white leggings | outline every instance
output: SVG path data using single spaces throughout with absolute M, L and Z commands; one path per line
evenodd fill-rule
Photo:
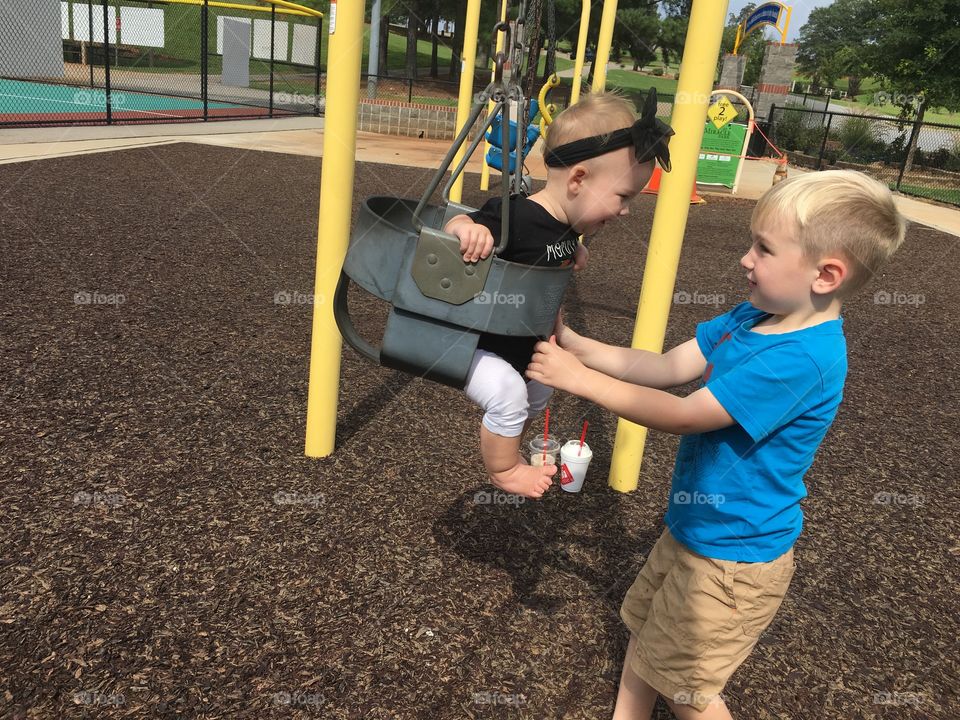
M 483 425 L 493 433 L 507 437 L 516 437 L 522 434 L 524 421 L 544 410 L 554 390 L 534 380 L 526 380 L 507 362 L 497 355 L 483 350 L 477 350 L 471 365 L 464 390 L 468 398 L 484 410 Z

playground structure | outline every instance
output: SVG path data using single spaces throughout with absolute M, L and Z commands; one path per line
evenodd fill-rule
M 677 135 L 672 145 L 673 171 L 663 181 L 655 210 L 648 258 L 632 342 L 633 347 L 658 352 L 662 350 L 690 198 L 689 189 L 695 184 L 697 159 L 718 55 L 727 4 L 698 2 L 693 5 L 678 83 L 677 99 L 671 123 Z M 359 100 L 360 44 L 356 40 L 362 36 L 363 11 L 359 6 L 341 8 L 330 26 L 330 53 L 342 59 L 328 80 L 329 95 L 337 101 L 328 105 L 325 132 L 329 153 L 325 157 L 321 188 L 316 271 L 314 296 L 334 298 L 350 235 L 350 198 L 353 185 L 356 138 L 356 106 Z M 334 451 L 341 344 L 331 303 L 320 304 L 314 307 L 307 414 L 306 455 L 317 457 L 327 456 Z M 626 491 L 636 489 L 647 429 L 620 419 L 608 482 L 616 489 Z M 464 127 L 472 94 L 480 0 L 469 0 L 467 8 L 458 126 Z M 604 4 L 596 58 L 598 69 L 607 67 L 617 4 L 609 0 Z M 453 179 L 448 195 L 452 202 L 460 202 L 463 175 Z M 594 90 L 601 90 L 605 84 L 605 71 L 595 73 Z M 460 164 L 462 144 L 453 162 Z

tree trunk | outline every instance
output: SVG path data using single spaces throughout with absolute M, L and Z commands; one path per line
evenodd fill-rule
M 389 25 L 390 21 L 389 15 L 385 14 L 381 17 L 380 30 L 380 35 L 378 71 L 379 75 L 385 76 L 389 75 L 388 58 L 388 47 L 390 35 Z
M 438 35 L 438 29 L 440 18 L 439 8 L 434 13 L 432 20 L 432 26 L 431 39 L 432 43 L 431 56 L 430 77 L 436 79 L 438 76 L 438 46 L 439 42 Z
M 453 41 L 451 48 L 451 57 L 448 76 L 451 81 L 458 81 L 460 77 L 461 63 L 461 59 L 464 42 L 464 28 L 466 21 L 466 3 L 464 2 L 458 5 L 456 14 Z
M 417 77 L 417 46 L 419 21 L 417 17 L 411 13 L 407 19 L 406 67 L 406 78 L 411 79 Z
M 856 96 L 860 94 L 861 78 L 855 75 L 848 76 L 848 99 L 856 101 Z
M 904 172 L 905 177 L 912 169 L 919 136 L 926 108 L 926 101 L 922 99 L 917 111 L 917 117 L 915 121 L 915 131 L 911 133 L 910 143 L 907 150 L 907 155 Z

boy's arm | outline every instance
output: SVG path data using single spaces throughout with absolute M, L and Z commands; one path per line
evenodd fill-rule
M 702 388 L 686 397 L 679 397 L 651 387 L 625 382 L 583 365 L 577 357 L 557 346 L 555 342 L 539 342 L 527 372 L 528 377 L 549 386 L 572 393 L 591 401 L 632 422 L 651 428 L 676 434 L 690 434 L 710 431 L 733 425 L 735 421 L 707 388 Z
M 475 223 L 467 214 L 460 214 L 452 218 L 444 227 L 444 231 L 457 237 L 460 241 L 460 249 L 465 262 L 475 262 L 488 256 L 492 250 L 494 243 L 493 235 L 485 225 Z
M 684 343 L 663 354 L 636 349 L 613 346 L 578 335 L 558 321 L 557 338 L 562 347 L 572 353 L 584 365 L 611 377 L 652 388 L 663 389 L 685 384 L 701 376 L 706 366 L 706 361 L 695 338 Z

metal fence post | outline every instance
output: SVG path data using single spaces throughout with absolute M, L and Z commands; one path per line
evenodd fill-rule
M 833 113 L 827 114 L 825 110 L 824 112 L 827 117 L 827 121 L 820 149 L 816 170 L 821 171 L 825 148 L 829 133 L 832 122 Z
M 90 86 L 92 90 L 95 86 L 93 60 L 92 57 L 92 38 L 93 16 L 93 0 L 88 0 L 88 28 L 87 51 L 87 58 L 90 74 Z
M 269 117 L 273 118 L 274 94 L 274 81 L 275 29 L 275 25 L 276 5 L 271 5 L 271 25 L 270 23 L 271 34 L 269 72 Z
M 314 109 L 314 116 L 319 116 L 321 68 L 322 30 L 322 18 L 317 18 L 317 40 L 315 76 Z
M 414 79 L 410 78 L 408 80 L 408 103 L 412 103 L 413 80 Z
M 208 97 L 208 82 L 209 74 L 208 51 L 208 22 L 209 18 L 208 7 L 209 0 L 204 0 L 201 10 L 201 37 L 200 42 L 201 64 L 201 92 L 203 104 L 203 117 L 204 121 L 208 121 L 208 110 L 209 106 Z
M 104 49 L 105 87 L 106 115 L 106 120 L 108 125 L 112 124 L 112 106 L 109 51 L 109 30 L 108 7 L 108 0 L 102 0 L 103 15 Z M 91 39 L 92 37 L 92 26 L 91 28 Z

